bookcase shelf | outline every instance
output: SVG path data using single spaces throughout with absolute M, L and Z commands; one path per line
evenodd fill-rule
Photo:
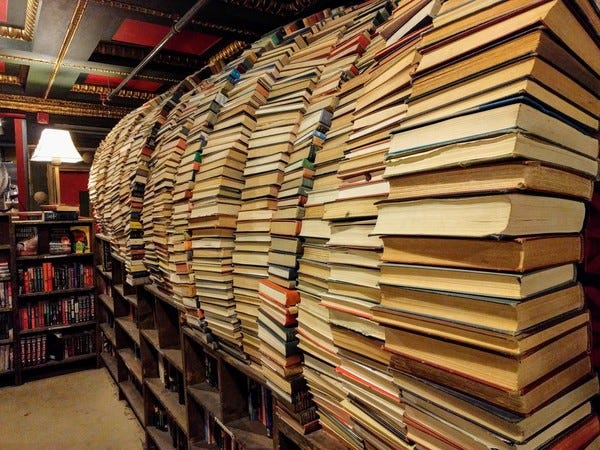
M 1 242 L 1 251 L 11 252 L 11 278 L 13 285 L 14 346 L 13 351 L 15 383 L 19 384 L 28 380 L 96 366 L 100 363 L 98 351 L 97 300 L 94 291 L 94 220 L 84 218 L 70 221 L 18 220 L 0 220 L 3 231 L 8 223 L 8 242 Z
M 91 292 L 95 288 L 91 287 L 84 287 L 82 288 L 76 288 L 60 290 L 54 290 L 46 292 L 42 292 L 22 293 L 18 294 L 18 297 L 24 299 L 29 298 L 44 297 L 49 296 L 66 295 Z
M 119 390 L 122 395 L 126 400 L 141 424 L 143 425 L 145 424 L 144 417 L 144 402 L 143 397 L 140 393 L 138 389 L 133 383 L 132 381 L 126 380 L 118 383 Z
M 19 331 L 19 335 L 26 335 L 39 333 L 49 331 L 57 331 L 71 329 L 82 328 L 86 328 L 97 325 L 95 320 L 93 321 L 89 321 L 77 323 L 61 325 L 57 325 L 44 327 L 39 327 L 31 329 L 23 329 Z
M 54 260 L 72 259 L 76 259 L 80 258 L 85 259 L 92 255 L 89 251 L 85 253 L 79 253 L 57 254 L 45 254 L 33 255 L 19 256 L 15 259 L 19 262 L 23 261 Z

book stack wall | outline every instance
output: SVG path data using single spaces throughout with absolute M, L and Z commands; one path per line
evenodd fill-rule
M 234 233 L 240 204 L 243 185 L 243 172 L 247 158 L 249 137 L 256 126 L 254 113 L 264 103 L 277 68 L 274 64 L 262 62 L 272 44 L 267 41 L 248 50 L 230 73 L 235 74 L 236 83 L 228 93 L 228 101 L 217 115 L 217 123 L 209 135 L 207 143 L 203 151 L 203 160 L 193 192 L 190 226 L 192 238 L 193 264 L 200 307 L 212 334 L 219 339 L 221 347 L 229 351 L 242 360 L 240 323 L 235 314 L 232 255 L 234 244 Z
M 218 112 L 227 100 L 226 92 L 232 86 L 228 80 L 219 80 L 219 76 L 215 75 L 196 86 L 190 93 L 191 97 L 188 101 L 184 116 L 188 118 L 190 129 L 187 139 L 186 146 L 177 170 L 175 186 L 173 190 L 173 214 L 168 229 L 169 236 L 168 240 L 169 248 L 168 255 L 170 267 L 176 269 L 173 275 L 177 278 L 173 283 L 173 293 L 175 300 L 184 305 L 188 311 L 186 318 L 189 325 L 196 327 L 201 326 L 201 319 L 198 315 L 194 274 L 191 265 L 191 253 L 192 245 L 189 230 L 190 201 L 197 174 L 202 160 L 202 152 L 207 140 L 207 134 L 214 124 Z
M 271 240 L 270 231 L 272 215 L 277 205 L 276 197 L 283 179 L 283 170 L 288 162 L 300 119 L 307 108 L 307 98 L 320 73 L 320 68 L 306 67 L 294 64 L 294 55 L 307 46 L 304 37 L 297 31 L 294 38 L 286 41 L 264 55 L 265 64 L 270 64 L 273 60 L 278 61 L 278 69 L 274 74 L 274 79 L 265 103 L 256 110 L 256 126 L 249 140 L 246 165 L 244 171 L 244 185 L 241 196 L 243 202 L 238 217 L 235 234 L 235 245 L 233 253 L 234 275 L 234 288 L 237 315 L 241 322 L 244 352 L 255 362 L 260 362 L 257 316 L 259 303 L 258 292 L 258 280 L 268 278 L 268 255 Z M 297 222 L 292 222 L 292 228 Z
M 324 21 L 321 27 L 318 40 L 311 40 L 309 51 L 301 50 L 293 56 L 297 65 L 312 61 L 311 65 L 323 65 L 323 71 L 311 94 L 306 114 L 300 123 L 288 163 L 285 167 L 281 186 L 277 196 L 278 202 L 271 221 L 271 244 L 268 259 L 269 279 L 259 281 L 258 335 L 260 339 L 261 363 L 267 382 L 277 394 L 279 416 L 295 429 L 305 434 L 319 427 L 315 404 L 311 401 L 302 372 L 300 352 L 296 331 L 298 308 L 296 303 L 277 302 L 270 293 L 274 290 L 287 293 L 288 298 L 299 299 L 299 292 L 296 288 L 298 263 L 302 253 L 302 241 L 298 233 L 304 228 L 304 204 L 312 188 L 315 156 L 321 149 L 331 124 L 331 118 L 338 102 L 338 90 L 344 80 L 354 75 L 353 69 L 357 54 L 348 54 L 338 49 L 346 49 L 353 36 L 339 42 L 342 35 L 334 20 Z M 277 346 L 269 344 L 275 339 L 279 341 Z
M 169 266 L 169 240 L 167 229 L 173 215 L 173 193 L 178 165 L 184 152 L 190 127 L 185 113 L 190 91 L 186 94 L 179 92 L 173 95 L 179 97 L 176 105 L 168 114 L 165 122 L 157 132 L 156 145 L 149 163 L 151 169 L 146 186 L 150 195 L 146 198 L 142 214 L 142 219 L 145 228 L 144 240 L 152 242 L 152 253 L 146 252 L 145 257 L 154 262 L 147 265 L 150 279 L 159 289 L 170 295 L 173 291 L 173 283 L 179 280 L 175 267 Z
M 381 203 L 374 234 L 382 236 L 384 247 L 380 281 L 382 304 L 372 309 L 375 320 L 385 325 L 385 348 L 391 352 L 390 371 L 402 393 L 408 437 L 424 447 L 447 445 L 462 448 L 546 448 L 558 436 L 572 448 L 583 448 L 598 435 L 593 431 L 590 399 L 599 392 L 597 376 L 592 372 L 589 350 L 589 314 L 584 307 L 582 288 L 576 281 L 575 264 L 581 260 L 581 231 L 598 166 L 597 99 L 598 47 L 566 2 L 552 1 L 523 5 L 519 2 L 502 2 L 485 8 L 480 4 L 443 5 L 420 43 L 421 60 L 415 73 L 406 119 L 392 139 L 384 177 L 391 184 L 388 199 Z M 532 39 L 524 48 L 522 39 Z M 519 62 L 528 61 L 518 71 Z
M 119 234 L 115 236 L 110 234 L 113 254 L 122 259 L 126 268 L 128 282 L 144 283 L 147 279 L 147 272 L 143 262 L 145 248 L 142 234 L 143 232 L 141 218 L 146 180 L 148 176 L 147 157 L 148 152 L 153 148 L 155 132 L 153 124 L 158 113 L 156 107 L 159 101 L 151 101 L 148 108 L 140 111 L 140 116 L 131 126 L 129 135 L 124 138 L 123 147 L 117 151 L 126 152 L 123 156 L 125 161 L 118 176 L 119 190 L 118 200 L 113 204 L 111 213 L 113 222 L 119 224 Z
M 352 127 L 345 146 L 344 159 L 340 162 L 337 174 L 340 181 L 336 201 L 325 205 L 324 218 L 331 220 L 328 292 L 321 296 L 321 305 L 328 307 L 333 341 L 338 350 L 340 362 L 336 369 L 347 396 L 341 403 L 349 419 L 347 425 L 364 443 L 384 443 L 388 448 L 408 447 L 399 392 L 387 370 L 390 354 L 381 350 L 384 338 L 383 329 L 372 319 L 371 308 L 379 303 L 379 263 L 383 247 L 381 239 L 371 235 L 377 218 L 376 203 L 387 197 L 389 183 L 383 179 L 384 157 L 390 145 L 389 132 L 398 126 L 407 111 L 406 100 L 410 91 L 410 74 L 416 69 L 418 36 L 423 28 L 415 32 L 408 31 L 406 37 L 374 54 L 375 61 L 363 74 L 365 80 L 352 117 Z M 420 22 L 419 27 L 427 27 L 427 23 Z
M 315 170 L 313 190 L 308 193 L 302 227 L 303 253 L 299 263 L 298 288 L 302 299 L 299 305 L 298 324 L 299 346 L 303 352 L 304 360 L 303 374 L 310 389 L 311 396 L 316 403 L 319 416 L 319 423 L 335 435 L 350 435 L 353 443 L 360 440 L 342 423 L 348 420 L 347 414 L 341 412 L 339 402 L 346 398 L 334 368 L 339 361 L 328 321 L 329 311 L 319 303 L 327 288 L 329 250 L 326 245 L 330 235 L 329 222 L 323 219 L 324 204 L 335 200 L 338 185 L 337 170 L 343 155 L 343 145 L 351 130 L 350 118 L 363 83 L 360 77 L 352 78 L 356 73 L 356 65 L 365 46 L 356 46 L 348 52 L 348 43 L 357 37 L 349 31 L 331 53 L 339 55 L 331 58 L 340 62 L 345 61 L 346 67 L 342 64 L 343 76 L 335 93 L 338 100 L 323 147 L 315 155 Z M 344 15 L 327 24 L 330 29 L 340 28 L 344 30 L 362 25 L 361 14 L 382 8 L 386 3 L 379 2 L 358 8 L 349 15 Z M 322 78 L 325 87 L 327 69 L 337 63 L 327 65 Z M 368 22 L 369 18 L 362 19 Z
M 116 236 L 120 224 L 113 220 L 112 210 L 113 206 L 113 201 L 118 201 L 119 174 L 124 165 L 114 166 L 112 171 L 107 169 L 113 164 L 113 158 L 120 158 L 122 163 L 123 155 L 118 155 L 118 150 L 123 144 L 131 129 L 136 123 L 139 112 L 135 112 L 130 114 L 121 120 L 108 136 L 104 140 L 95 153 L 94 163 L 90 171 L 91 174 L 89 183 L 90 193 L 90 200 L 94 199 L 94 215 L 99 224 L 107 235 Z M 94 184 L 94 177 L 91 175 L 98 172 L 98 181 Z
M 145 246 L 141 269 L 146 270 L 147 276 L 143 277 L 144 282 L 151 281 L 161 288 L 166 284 L 170 286 L 170 278 L 168 272 L 167 239 L 167 224 L 170 220 L 172 212 L 172 191 L 174 184 L 174 176 L 186 143 L 187 134 L 190 130 L 185 126 L 185 121 L 179 121 L 181 112 L 184 106 L 181 102 L 184 94 L 181 83 L 175 90 L 165 95 L 161 103 L 153 125 L 152 145 L 146 145 L 148 152 L 147 166 L 150 169 L 144 189 L 143 204 L 140 220 L 136 225 L 142 230 L 142 237 Z M 171 288 L 164 287 L 167 292 Z

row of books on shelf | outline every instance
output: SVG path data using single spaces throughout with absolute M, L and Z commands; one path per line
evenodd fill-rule
M 22 267 L 18 269 L 19 294 L 50 292 L 57 290 L 93 287 L 93 266 L 80 262 L 57 263 L 49 262 L 45 262 L 40 265 L 33 265 L 29 267 Z
M 13 346 L 9 344 L 5 345 L 0 345 L 0 373 L 3 372 L 10 371 L 14 369 L 14 353 Z
M 93 330 L 89 330 L 81 333 L 73 334 L 53 333 L 34 335 L 20 338 L 20 353 L 21 363 L 23 367 L 31 367 L 47 363 L 49 361 L 58 361 L 77 356 L 90 354 L 94 354 L 95 350 L 95 334 Z
M 76 356 L 91 354 L 95 354 L 96 342 L 95 332 L 92 330 L 88 330 L 81 333 L 73 334 L 51 333 L 49 336 L 49 351 L 48 358 L 52 360 L 60 360 Z
M 12 339 L 13 335 L 13 320 L 11 314 L 0 314 L 0 339 Z
M 85 225 L 75 225 L 71 226 L 63 226 L 50 228 L 48 232 L 48 254 L 54 254 L 86 253 L 90 251 L 90 227 Z M 16 246 L 17 256 L 31 256 L 36 255 L 42 250 L 40 246 L 40 238 L 37 226 L 22 226 L 15 229 Z
M 0 308 L 12 308 L 12 285 L 11 281 L 0 281 Z
M 47 335 L 45 334 L 38 335 L 20 338 L 20 353 L 21 365 L 24 367 L 29 367 L 47 363 L 47 353 L 46 349 L 47 343 Z
M 174 449 L 179 450 L 187 450 L 188 448 L 187 436 L 185 434 L 166 411 L 160 404 L 155 404 L 153 410 L 151 418 L 151 424 L 159 430 L 164 432 L 168 432 L 171 438 L 171 442 Z
M 5 279 L 10 277 L 10 272 L 8 256 L 0 256 L 0 279 Z
M 50 326 L 74 324 L 91 321 L 95 319 L 94 298 L 93 294 L 73 296 L 54 301 L 47 300 L 34 303 L 28 303 L 19 309 L 19 321 L 21 330 L 26 330 Z
M 159 366 L 159 376 L 167 391 L 177 393 L 178 395 L 178 400 L 179 404 L 185 404 L 185 386 L 183 373 L 167 360 L 159 356 L 158 362 Z
M 273 402 L 272 391 L 256 381 L 248 377 L 248 417 L 253 421 L 260 421 L 266 428 L 267 437 L 272 437 L 273 425 Z

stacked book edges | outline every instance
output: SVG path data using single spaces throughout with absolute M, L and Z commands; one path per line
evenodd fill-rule
M 211 64 L 123 118 L 99 146 L 90 173 L 90 197 L 99 230 L 110 239 L 111 253 L 125 265 L 128 285 L 148 283 L 181 304 L 181 319 L 244 363 L 260 366 L 279 418 L 298 433 L 309 434 L 319 427 L 350 449 L 446 448 L 493 449 L 582 448 L 598 446 L 600 425 L 590 402 L 597 393 L 599 291 L 598 194 L 593 185 L 598 175 L 599 53 L 600 15 L 590 0 L 496 1 L 433 0 L 377 1 L 329 10 L 289 24 L 266 35 L 229 60 Z

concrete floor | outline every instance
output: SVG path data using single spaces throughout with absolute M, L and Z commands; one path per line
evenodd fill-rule
M 119 401 L 116 386 L 106 368 L 78 372 L 25 383 L 20 386 L 4 387 L 0 389 L 0 449 L 5 450 L 138 450 L 143 449 L 144 433 L 136 418 L 124 401 Z

